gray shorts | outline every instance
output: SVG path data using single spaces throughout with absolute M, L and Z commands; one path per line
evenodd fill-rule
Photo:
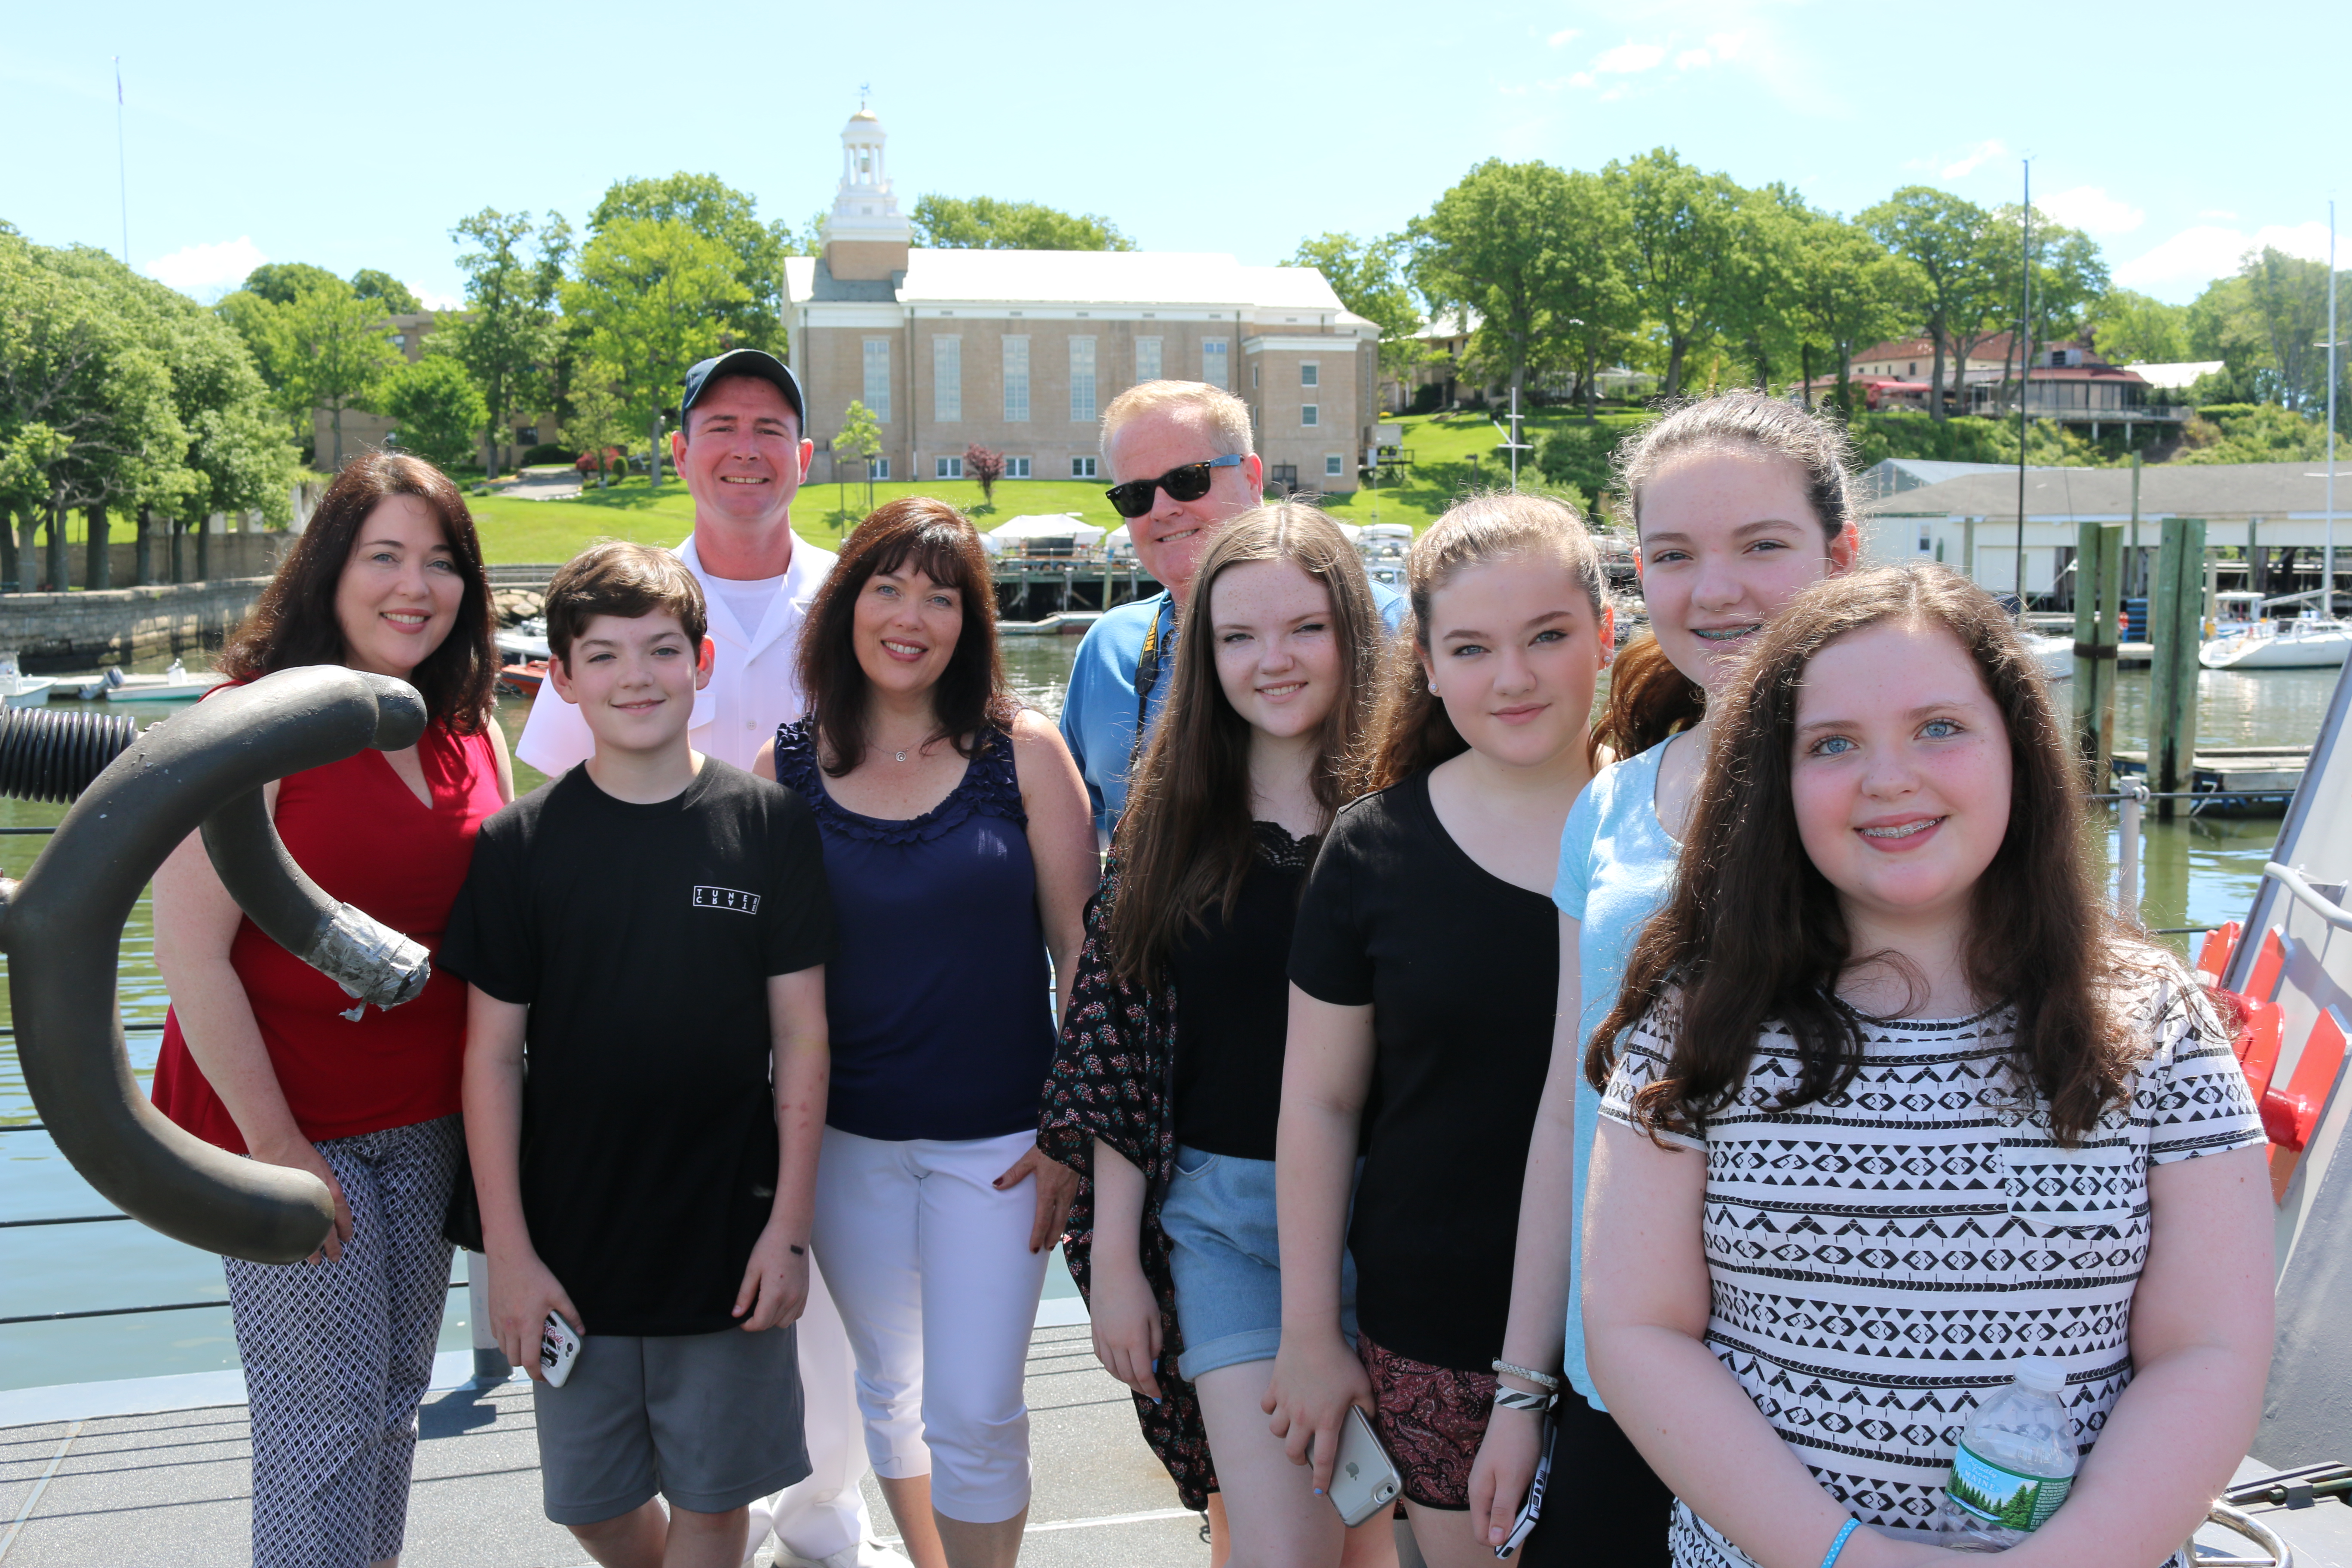
M 587 1335 L 564 1387 L 532 1383 L 545 1514 L 555 1523 L 585 1526 L 628 1513 L 658 1494 L 692 1512 L 724 1513 L 803 1479 L 811 1471 L 804 1446 L 795 1326 L 758 1332 L 732 1330 L 687 1336 Z

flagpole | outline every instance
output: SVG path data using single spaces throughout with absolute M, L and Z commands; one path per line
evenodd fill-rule
M 123 120 L 123 94 L 119 55 L 113 58 L 118 100 L 118 164 L 121 225 L 122 259 L 127 268 L 130 265 L 128 245 L 127 211 L 127 162 Z
M 2329 201 L 2329 226 L 2328 363 L 2326 517 L 2323 553 L 2323 615 L 2333 616 L 2335 586 L 2334 543 L 2337 384 L 2337 334 L 2335 202 Z

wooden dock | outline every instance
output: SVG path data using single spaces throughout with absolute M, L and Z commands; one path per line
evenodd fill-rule
M 2190 773 L 2193 791 L 2214 797 L 2210 807 L 2203 801 L 2194 803 L 2194 811 L 2248 815 L 2278 815 L 2300 785 L 2313 748 L 2309 745 L 2254 747 L 2199 747 L 2193 756 Z M 2117 777 L 2146 777 L 2148 753 L 2142 750 L 2115 752 L 2113 768 Z

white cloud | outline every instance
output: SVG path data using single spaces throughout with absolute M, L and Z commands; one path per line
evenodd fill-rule
M 1682 52 L 1675 56 L 1674 63 L 1677 71 L 1706 68 L 1714 63 L 1713 58 L 1706 48 L 1693 48 Z
M 2311 222 L 2296 226 L 2266 226 L 2250 234 L 2236 228 L 2207 224 L 2184 229 L 2138 257 L 2113 268 L 2116 284 L 2162 297 L 2187 300 L 2214 279 L 2233 273 L 2247 252 L 2269 247 L 2306 259 L 2326 260 L 2329 237 L 2325 224 Z
M 2061 223 L 2095 234 L 2122 234 L 2138 228 L 2145 219 L 2145 212 L 2110 195 L 2101 188 L 2084 185 L 2036 197 L 2035 205 Z
M 1717 62 L 1729 62 L 1738 58 L 1748 37 L 1745 33 L 1733 32 L 1711 34 L 1706 41 Z
M 1591 69 L 1598 74 L 1622 75 L 1637 74 L 1654 69 L 1664 61 L 1667 53 L 1662 46 L 1628 41 L 1603 52 L 1593 60 Z
M 425 310 L 437 311 L 462 309 L 463 301 L 459 297 L 434 293 L 412 284 L 408 286 Z
M 1569 85 L 1573 88 L 1585 89 L 1591 87 L 1595 79 L 1591 72 L 1578 72 L 1569 78 Z
M 222 292 L 239 284 L 252 270 L 268 259 L 247 236 L 232 241 L 194 245 L 146 263 L 143 271 L 173 288 L 193 295 Z
M 2200 219 L 2225 222 L 2232 222 L 2237 221 L 2239 215 L 2233 211 L 2217 208 L 2201 210 L 2197 215 Z
M 1962 179 L 1989 161 L 2005 155 L 2005 145 L 1998 140 L 1989 140 L 1979 143 L 1958 160 L 1941 167 L 1940 176 L 1948 180 Z
M 1550 47 L 1560 47 L 1582 35 L 1580 29 L 1570 27 L 1559 30 L 1549 36 L 1546 41 Z

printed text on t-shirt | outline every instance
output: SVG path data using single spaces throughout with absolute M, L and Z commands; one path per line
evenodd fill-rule
M 758 913 L 761 900 L 760 895 L 741 890 L 711 886 L 697 885 L 692 891 L 694 907 L 727 910 L 754 915 Z

